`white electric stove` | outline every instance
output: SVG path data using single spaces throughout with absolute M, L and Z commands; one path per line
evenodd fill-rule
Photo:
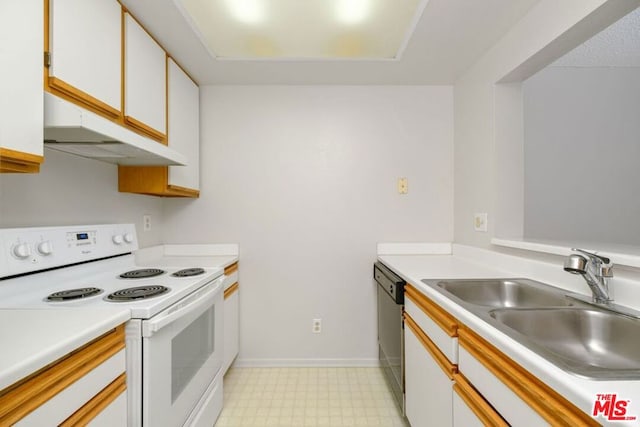
M 134 251 L 138 249 L 135 227 L 131 224 L 0 229 L 0 308 L 28 308 L 39 309 L 58 308 L 123 306 L 130 310 L 131 319 L 126 326 L 128 420 L 130 426 L 156 426 L 211 425 L 222 408 L 222 382 L 221 375 L 223 332 L 223 270 L 218 268 L 146 266 L 136 265 Z

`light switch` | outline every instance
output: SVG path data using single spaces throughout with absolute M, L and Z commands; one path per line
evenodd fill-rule
M 408 179 L 405 177 L 400 177 L 402 178 L 398 178 L 398 184 L 397 182 L 398 189 L 398 193 L 401 194 L 407 194 L 408 192 Z

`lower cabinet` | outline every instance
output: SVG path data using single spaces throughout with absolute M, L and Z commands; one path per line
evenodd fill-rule
M 411 284 L 407 284 L 405 291 L 404 335 L 405 339 L 405 383 L 406 415 L 412 427 L 431 426 L 450 426 L 461 427 L 486 426 L 501 427 L 510 425 L 531 427 L 540 426 L 598 426 L 597 421 L 581 410 L 454 317 Z
M 226 373 L 239 352 L 239 294 L 238 271 L 237 273 L 238 264 L 235 263 L 225 269 L 225 275 L 229 277 L 225 280 L 224 301 L 224 339 L 223 362 L 222 370 Z
M 416 325 L 409 316 L 405 314 L 405 327 L 404 331 L 405 349 L 405 408 L 406 416 L 412 427 L 443 426 L 451 426 L 453 414 L 453 400 L 452 390 L 453 382 L 450 372 L 444 371 L 433 356 L 432 351 L 438 351 L 432 343 L 425 344 L 429 338 Z
M 120 326 L 20 382 L 0 392 L 0 425 L 35 426 L 55 425 L 66 426 L 86 425 L 103 426 L 117 426 L 126 425 L 127 416 L 126 377 L 125 371 L 126 363 L 124 326 Z

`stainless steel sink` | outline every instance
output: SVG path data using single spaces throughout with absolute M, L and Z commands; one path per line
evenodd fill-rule
M 589 298 L 558 288 L 528 279 L 425 280 L 423 282 L 437 292 L 454 301 L 489 324 L 552 363 L 573 374 L 595 380 L 640 380 L 640 312 L 611 303 L 603 304 L 591 303 Z
M 572 301 L 565 296 L 560 289 L 527 279 L 475 279 L 473 280 L 449 280 L 437 281 L 436 286 L 467 303 L 492 307 L 535 307 L 568 306 L 573 305 Z
M 518 334 L 509 334 L 531 349 L 540 353 L 551 361 L 563 366 L 570 371 L 589 378 L 611 379 L 615 378 L 640 379 L 640 320 L 606 311 L 590 308 L 574 308 L 534 309 L 501 309 L 491 310 L 490 317 Z

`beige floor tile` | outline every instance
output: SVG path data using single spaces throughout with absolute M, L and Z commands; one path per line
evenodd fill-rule
M 375 368 L 232 368 L 224 378 L 224 408 L 215 427 L 243 427 L 264 426 L 291 427 L 321 426 L 332 427 L 355 426 L 367 426 L 408 427 L 406 420 L 402 417 L 380 370 Z

